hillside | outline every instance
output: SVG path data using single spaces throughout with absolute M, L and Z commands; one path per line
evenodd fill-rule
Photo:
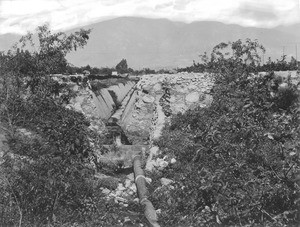
M 191 65 L 192 61 L 200 58 L 197 56 L 205 51 L 210 51 L 215 44 L 221 42 L 233 41 L 246 38 L 257 39 L 265 46 L 268 51 L 265 56 L 271 56 L 273 60 L 279 58 L 282 53 L 282 45 L 294 42 L 300 39 L 300 35 L 291 34 L 287 31 L 282 31 L 275 29 L 267 29 L 248 27 L 244 27 L 237 25 L 228 25 L 218 22 L 201 21 L 188 24 L 180 22 L 174 22 L 163 19 L 122 18 L 119 18 L 87 26 L 93 29 L 89 42 L 85 49 L 75 52 L 68 56 L 69 60 L 76 65 L 114 66 L 123 58 L 127 59 L 129 66 L 136 68 L 151 67 L 149 68 L 170 67 L 178 67 Z M 286 54 L 294 54 L 294 48 L 286 48 Z

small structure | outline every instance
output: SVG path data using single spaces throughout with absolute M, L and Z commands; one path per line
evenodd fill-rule
M 116 71 L 112 71 L 111 75 L 114 76 L 118 76 L 118 72 Z
M 85 76 L 90 75 L 90 71 L 86 70 L 84 70 L 83 73 Z

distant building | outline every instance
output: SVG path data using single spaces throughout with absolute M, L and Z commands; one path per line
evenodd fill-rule
M 90 71 L 86 70 L 84 70 L 83 73 L 85 76 L 90 75 Z
M 116 71 L 112 71 L 111 75 L 114 76 L 118 76 L 118 72 Z

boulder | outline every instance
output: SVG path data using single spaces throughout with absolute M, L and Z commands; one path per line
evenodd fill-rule
M 82 112 L 81 103 L 77 102 L 73 105 L 75 111 L 80 112 Z
M 173 157 L 170 161 L 171 165 L 172 164 L 176 163 L 176 159 L 174 158 Z
M 126 189 L 121 182 L 120 184 L 119 182 L 117 189 L 117 190 L 122 191 L 124 191 Z
M 127 179 L 131 181 L 134 181 L 134 173 L 131 173 L 127 175 Z
M 156 99 L 152 96 L 148 95 L 144 95 L 142 99 L 145 103 L 153 103 L 155 100 Z
M 166 186 L 174 182 L 173 181 L 173 180 L 166 178 L 161 178 L 160 181 L 162 185 Z
M 210 95 L 206 94 L 204 100 L 202 101 L 201 102 L 202 105 L 207 107 L 210 106 L 213 101 L 213 99 L 212 95 Z
M 176 101 L 176 97 L 172 95 L 171 96 L 169 100 L 172 104 L 173 103 Z
M 158 158 L 156 161 L 156 166 L 157 166 L 159 170 L 161 170 L 168 166 L 168 162 L 163 159 Z
M 152 171 L 156 165 L 156 161 L 154 160 L 149 160 L 151 161 L 147 161 L 145 169 L 150 172 L 152 172 Z
M 185 97 L 185 98 L 187 102 L 191 102 L 191 103 L 199 101 L 199 93 L 197 92 L 193 92 L 189 94 Z
M 74 89 L 72 90 L 76 92 L 79 91 L 79 86 L 78 85 L 74 85 L 72 89 Z
M 132 183 L 131 184 L 131 180 L 127 179 L 125 181 L 125 187 L 128 188 L 129 188 Z
M 187 107 L 184 103 L 177 103 L 175 104 L 174 102 L 174 105 L 172 107 L 173 112 L 175 113 L 179 113 L 179 112 L 183 113 L 188 109 L 188 105 Z
M 159 83 L 154 85 L 153 89 L 155 92 L 163 90 L 162 89 L 161 83 L 160 85 Z
M 280 90 L 284 90 L 288 88 L 288 84 L 286 83 L 282 83 L 280 84 L 278 89 Z
M 151 92 L 150 91 L 152 87 L 148 84 L 147 85 L 143 85 L 142 87 L 142 91 L 143 90 L 147 92 Z
M 108 189 L 106 188 L 105 187 L 102 191 L 103 194 L 108 195 L 111 191 Z
M 154 155 L 152 156 L 157 156 L 158 155 L 159 147 L 155 146 L 150 149 L 150 154 Z

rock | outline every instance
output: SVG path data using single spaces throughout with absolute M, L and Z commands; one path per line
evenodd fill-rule
M 120 202 L 126 203 L 127 201 L 127 200 L 121 197 L 117 197 L 119 196 L 115 197 L 116 200 Z
M 115 192 L 115 196 L 121 196 L 122 195 L 122 191 L 118 190 Z
M 22 135 L 28 137 L 32 137 L 33 135 L 33 133 L 24 128 L 21 128 L 17 129 L 17 131 L 18 132 Z
M 186 99 L 187 102 L 195 102 L 199 101 L 199 93 L 197 92 L 193 92 L 189 94 L 188 94 L 185 99 Z
M 278 89 L 280 90 L 284 90 L 288 88 L 288 84 L 286 83 L 282 83 L 280 84 Z
M 126 179 L 125 182 L 125 187 L 128 188 L 130 187 L 131 183 L 132 182 L 128 179 Z
M 160 181 L 162 185 L 166 186 L 174 182 L 173 180 L 165 178 L 161 178 Z
M 78 91 L 79 90 L 79 86 L 78 85 L 74 85 L 73 87 L 73 91 Z
M 110 190 L 106 188 L 105 187 L 102 191 L 103 194 L 108 195 L 110 192 Z
M 121 182 L 120 184 L 119 182 L 117 190 L 124 191 L 126 189 Z
M 168 167 L 168 162 L 167 162 L 163 159 L 158 158 L 156 161 L 156 166 L 158 166 L 160 170 L 161 169 L 162 169 L 166 167 L 167 165 Z
M 147 162 L 145 169 L 150 172 L 151 172 L 156 165 L 156 161 L 152 160 L 151 160 Z
M 132 192 L 137 192 L 137 188 L 135 184 L 133 184 L 130 186 L 130 190 L 134 191 Z
M 212 95 L 207 95 L 209 94 L 205 95 L 205 97 L 203 101 L 201 101 L 201 104 L 207 107 L 210 106 L 213 101 L 213 99 Z
M 159 147 L 157 146 L 153 146 L 150 150 L 150 154 L 154 155 L 152 156 L 157 156 L 159 151 Z
M 134 173 L 131 173 L 127 175 L 127 179 L 128 179 L 133 182 L 134 180 Z
M 188 89 L 191 90 L 197 90 L 199 88 L 194 84 L 192 84 L 188 86 Z
M 177 92 L 183 93 L 187 93 L 188 91 L 187 87 L 186 87 L 182 85 L 178 84 L 174 86 L 173 89 L 174 90 Z
M 155 92 L 163 90 L 162 89 L 162 88 L 161 84 L 158 83 L 154 85 L 153 89 Z
M 77 102 L 77 104 L 76 102 L 73 106 L 75 110 L 75 111 L 80 112 L 82 112 L 81 104 Z
M 176 159 L 174 158 L 173 157 L 170 161 L 171 165 L 172 164 L 176 163 Z
M 149 184 L 152 182 L 152 179 L 148 177 L 145 177 L 146 182 Z
M 177 101 L 177 103 L 173 105 L 173 109 L 174 113 L 179 113 L 179 112 L 183 113 L 188 109 L 188 105 L 187 107 L 184 103 L 178 103 Z
M 141 109 L 143 107 L 143 103 L 141 101 L 137 101 L 135 104 L 135 106 L 137 109 Z
M 148 95 L 144 95 L 142 99 L 145 103 L 153 103 L 155 100 L 156 99 L 152 96 Z
M 88 128 L 92 130 L 97 132 L 99 130 L 99 126 L 97 125 L 91 124 Z
M 149 92 L 150 91 L 152 87 L 149 85 L 143 85 L 142 88 L 144 91 Z

